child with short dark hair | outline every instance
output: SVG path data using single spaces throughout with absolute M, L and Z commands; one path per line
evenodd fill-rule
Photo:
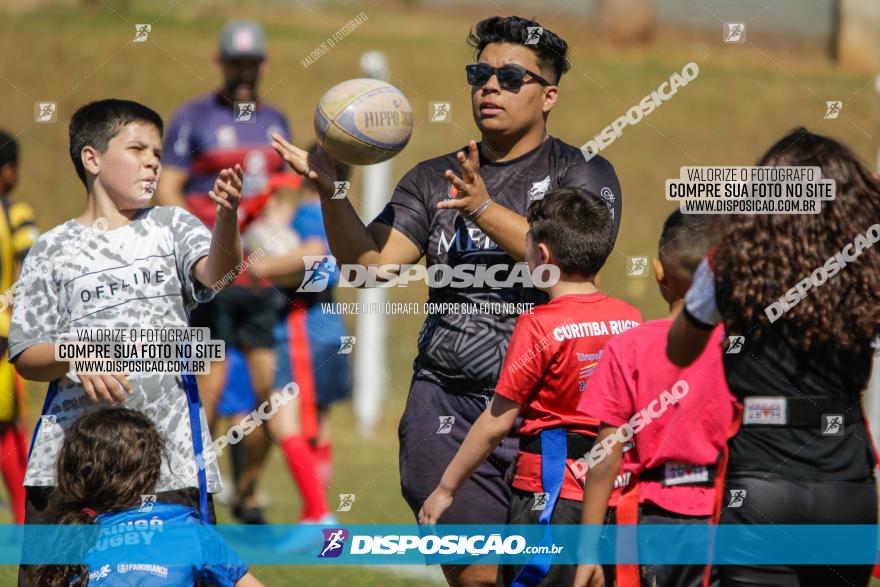
M 512 497 L 508 510 L 508 524 L 578 524 L 584 490 L 567 465 L 590 450 L 600 422 L 576 409 L 605 344 L 613 336 L 641 323 L 640 311 L 625 302 L 602 294 L 594 282 L 612 249 L 612 217 L 605 203 L 579 188 L 561 188 L 548 193 L 529 207 L 526 258 L 533 276 L 538 264 L 558 267 L 559 281 L 542 288 L 550 294 L 551 301 L 519 317 L 504 359 L 504 364 L 492 401 L 474 425 L 419 515 L 420 524 L 436 524 L 452 503 L 458 489 L 510 431 L 519 415 L 523 418 L 519 428 L 520 446 L 512 481 Z M 574 580 L 574 565 L 551 565 L 539 585 L 568 585 Z M 499 578 L 508 586 L 524 573 L 535 575 L 530 565 L 505 565 L 499 569 Z M 552 460 L 565 470 L 552 473 L 563 481 L 556 487 L 543 487 L 541 476 Z M 545 502 L 542 508 L 534 507 L 539 499 Z
M 155 502 L 144 508 L 145 499 L 154 497 L 156 485 L 159 479 L 165 445 L 163 438 L 149 418 L 138 412 L 124 408 L 105 408 L 83 415 L 70 427 L 58 457 L 56 468 L 57 486 L 52 498 L 59 524 L 96 524 L 109 530 L 138 527 L 142 524 L 179 524 L 200 525 L 199 516 L 192 507 Z M 248 568 L 213 530 L 206 528 L 192 535 L 202 542 L 192 552 L 210 553 L 210 560 L 194 565 L 164 564 L 160 550 L 152 564 L 108 565 L 121 555 L 99 548 L 88 549 L 81 565 L 38 565 L 28 571 L 33 583 L 42 587 L 78 587 L 87 585 L 100 574 L 101 585 L 194 585 L 201 581 L 218 586 L 261 587 L 261 582 L 248 572 Z
M 622 458 L 626 458 L 630 481 L 616 505 L 617 524 L 687 524 L 707 522 L 715 504 L 714 476 L 717 462 L 733 416 L 733 402 L 726 385 L 721 352 L 723 329 L 714 330 L 710 347 L 690 368 L 675 367 L 666 357 L 666 340 L 674 318 L 681 312 L 694 272 L 709 248 L 713 233 L 713 217 L 682 214 L 675 210 L 665 222 L 660 238 L 658 257 L 653 259 L 654 273 L 662 296 L 671 309 L 668 318 L 647 322 L 609 341 L 578 408 L 601 422 L 594 452 L 578 463 L 577 470 L 586 472 L 583 524 L 603 524 Z M 703 580 L 703 565 L 645 565 L 617 565 L 617 585 L 645 584 L 699 586 Z M 599 565 L 580 565 L 576 587 L 603 585 L 603 570 Z M 633 446 L 622 456 L 627 442 Z

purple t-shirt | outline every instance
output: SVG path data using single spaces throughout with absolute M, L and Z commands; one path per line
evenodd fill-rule
M 290 141 L 291 135 L 286 117 L 277 109 L 258 101 L 254 111 L 239 110 L 215 93 L 210 93 L 184 105 L 174 114 L 165 139 L 163 164 L 170 167 L 182 168 L 190 174 L 184 189 L 189 210 L 211 229 L 215 218 L 215 203 L 207 196 L 220 170 L 240 163 L 244 171 L 243 201 L 260 194 L 266 189 L 270 175 L 284 170 L 284 162 L 271 147 L 271 135 L 276 132 Z

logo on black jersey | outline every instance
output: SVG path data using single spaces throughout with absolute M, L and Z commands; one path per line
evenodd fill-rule
M 542 199 L 550 187 L 551 179 L 549 175 L 542 180 L 532 183 L 532 184 L 528 191 L 529 200 L 532 201 Z
M 611 214 L 612 219 L 614 219 L 614 204 L 615 196 L 612 190 L 609 187 L 605 186 L 600 190 L 600 196 L 606 203 L 608 207 Z
M 454 222 L 455 231 L 447 237 L 447 231 L 441 228 L 438 233 L 438 238 L 436 251 L 437 255 L 453 253 L 462 253 L 461 257 L 463 258 L 471 254 L 507 254 L 489 236 L 478 227 L 469 225 L 460 215 Z
M 615 490 L 622 487 L 627 487 L 631 480 L 632 472 L 625 472 L 620 474 L 615 478 L 613 486 Z

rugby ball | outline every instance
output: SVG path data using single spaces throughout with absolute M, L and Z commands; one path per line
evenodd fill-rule
M 315 132 L 323 148 L 336 160 L 353 165 L 368 165 L 387 160 L 401 151 L 410 139 L 413 127 L 413 115 L 411 105 L 401 91 L 387 82 L 369 78 L 360 78 L 345 81 L 333 87 L 324 94 L 315 110 L 314 121 Z

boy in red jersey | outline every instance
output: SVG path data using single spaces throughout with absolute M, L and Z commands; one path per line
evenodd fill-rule
M 419 515 L 420 524 L 434 524 L 451 505 L 459 488 L 505 437 L 521 414 L 520 447 L 512 482 L 512 497 L 508 511 L 508 524 L 579 523 L 583 489 L 567 465 L 590 449 L 598 430 L 598 420 L 577 411 L 577 405 L 604 345 L 611 337 L 641 323 L 640 311 L 622 301 L 605 296 L 596 287 L 595 278 L 611 251 L 612 218 L 606 206 L 580 188 L 562 188 L 549 193 L 529 207 L 526 257 L 532 273 L 540 265 L 555 266 L 559 271 L 559 281 L 545 289 L 552 301 L 518 317 L 494 396 L 468 434 L 431 496 L 427 499 Z M 540 580 L 541 585 L 572 584 L 575 566 L 551 566 Z M 534 573 L 530 566 L 503 565 L 498 573 L 506 586 L 522 573 Z M 555 478 L 551 486 L 544 486 L 541 479 Z
M 706 523 L 714 508 L 715 492 L 713 487 L 715 467 L 733 416 L 733 406 L 725 378 L 721 352 L 723 329 L 719 327 L 712 334 L 710 346 L 689 368 L 675 367 L 665 356 L 666 340 L 673 320 L 681 312 L 694 272 L 710 245 L 712 218 L 675 212 L 665 222 L 659 243 L 659 257 L 653 260 L 657 282 L 671 312 L 666 319 L 649 321 L 609 342 L 578 408 L 602 422 L 593 454 L 574 465 L 578 473 L 586 469 L 585 493 L 582 523 L 602 525 L 626 441 L 634 444 L 626 454 L 631 481 L 616 506 L 617 523 L 669 524 Z M 617 569 L 617 586 L 655 585 L 700 586 L 703 576 L 704 565 L 668 565 L 646 566 L 620 565 Z M 600 587 L 606 584 L 601 565 L 579 565 L 575 587 Z M 611 450 L 597 450 L 606 441 Z M 662 397 L 666 391 L 673 399 Z

